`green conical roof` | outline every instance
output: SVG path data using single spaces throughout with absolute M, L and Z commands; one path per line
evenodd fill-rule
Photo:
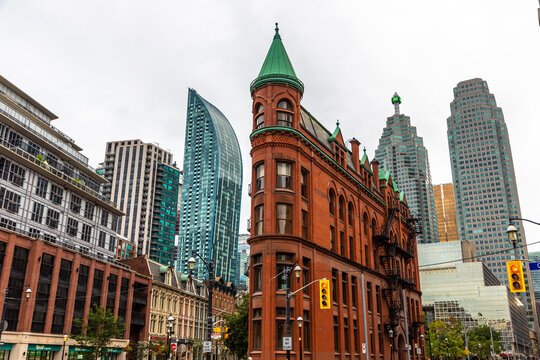
M 272 83 L 275 84 L 288 84 L 298 89 L 302 94 L 304 89 L 304 85 L 297 77 L 283 44 L 279 32 L 278 24 L 276 22 L 275 34 L 274 38 L 258 77 L 251 83 L 250 90 L 252 92 L 256 89 L 266 84 Z

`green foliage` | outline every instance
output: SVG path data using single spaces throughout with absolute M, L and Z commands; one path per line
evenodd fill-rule
M 121 318 L 116 319 L 110 309 L 106 310 L 94 304 L 93 308 L 91 308 L 88 317 L 88 322 L 85 326 L 83 319 L 74 319 L 75 326 L 82 328 L 81 335 L 70 335 L 81 347 L 86 347 L 92 350 L 84 353 L 84 359 L 96 359 L 103 356 L 107 347 L 109 347 L 112 339 L 122 338 L 125 330 L 125 324 Z
M 130 346 L 126 348 L 126 351 L 130 354 L 130 358 L 132 359 L 139 360 L 144 360 L 148 359 L 148 357 L 153 346 L 152 342 L 139 342 L 134 344 L 130 344 Z
M 463 327 L 460 320 L 450 319 L 448 321 L 444 322 L 440 320 L 433 321 L 430 325 L 428 337 L 428 341 L 431 341 L 432 346 L 431 347 L 433 356 L 437 358 L 445 358 L 449 355 L 450 359 L 454 359 L 466 357 L 465 352 L 465 342 L 463 336 Z
M 249 301 L 248 293 L 243 296 L 243 301 L 233 314 L 224 316 L 226 321 L 226 325 L 229 329 L 229 337 L 223 340 L 225 346 L 241 359 L 246 358 L 248 347 L 248 323 Z
M 469 345 L 469 349 L 471 353 L 476 354 L 480 358 L 489 358 L 491 351 L 491 345 L 490 326 L 482 325 L 471 330 L 467 332 L 468 339 Z M 492 328 L 493 339 L 493 343 L 495 351 L 495 355 L 501 353 L 503 348 L 500 342 L 501 336 L 499 332 Z

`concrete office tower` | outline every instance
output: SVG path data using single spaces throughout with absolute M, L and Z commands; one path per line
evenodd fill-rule
M 452 241 L 458 241 L 459 237 L 457 227 L 456 211 L 455 207 L 453 185 L 450 184 L 433 185 L 434 193 L 434 197 L 437 217 L 439 237 L 439 241 L 443 242 Z
M 479 78 L 462 81 L 453 89 L 454 99 L 451 103 L 451 115 L 447 120 L 447 131 L 453 180 L 458 229 L 460 240 L 470 240 L 476 244 L 478 255 L 484 259 L 488 267 L 502 283 L 507 284 L 507 276 L 506 261 L 513 259 L 514 254 L 506 232 L 509 217 L 521 217 L 519 201 L 509 140 L 506 126 L 501 108 L 497 107 L 494 95 L 489 92 L 487 82 Z M 525 275 L 528 291 L 520 299 L 527 307 L 529 325 L 532 330 L 537 331 L 536 311 L 529 272 L 526 268 Z M 528 259 L 527 248 L 520 246 L 526 243 L 524 230 L 519 223 L 515 223 L 520 235 L 517 258 Z
M 188 274 L 188 261 L 194 250 L 207 262 L 212 259 L 214 263 L 214 275 L 223 277 L 226 282 L 234 282 L 236 277 L 238 233 L 239 225 L 242 178 L 242 162 L 239 144 L 234 131 L 226 117 L 213 105 L 204 99 L 193 89 L 189 89 L 185 142 L 183 177 L 183 185 L 181 195 L 181 210 L 180 219 L 178 269 Z M 208 278 L 208 272 L 203 262 L 198 257 L 194 272 L 195 278 Z
M 175 232 L 180 171 L 173 162 L 173 155 L 155 144 L 145 143 L 140 140 L 127 140 L 107 142 L 104 166 L 104 177 L 111 182 L 104 185 L 104 193 L 127 215 L 119 222 L 118 233 L 132 241 L 137 245 L 137 255 L 149 254 L 149 258 L 165 265 L 172 265 L 174 261 L 175 243 Z
M 466 329 L 470 330 L 480 325 L 487 325 L 498 331 L 501 335 L 501 344 L 504 352 L 528 358 L 534 351 L 529 334 L 526 311 L 513 294 L 509 290 L 506 285 L 501 283 L 486 266 L 484 262 L 477 261 L 474 257 L 474 244 L 469 241 L 455 241 L 432 244 L 418 244 L 418 249 L 420 281 L 422 285 L 422 304 L 428 318 L 446 321 L 452 318 L 461 320 Z
M 51 124 L 58 117 L 0 75 L 0 227 L 56 243 L 105 260 L 113 261 L 115 254 L 117 217 L 123 215 L 107 198 L 100 193 L 100 185 L 107 181 L 88 165 L 88 158 L 81 153 L 81 148 L 68 136 Z
M 417 128 L 411 125 L 410 118 L 400 113 L 401 99 L 396 92 L 392 98 L 395 114 L 387 119 L 386 126 L 380 139 L 378 147 L 375 153 L 375 160 L 379 161 L 383 169 L 389 171 L 399 188 L 404 191 L 412 214 L 418 219 L 417 230 L 422 232 L 417 236 L 417 243 L 430 243 L 439 241 L 436 212 L 427 150 L 423 144 L 423 139 L 417 135 Z

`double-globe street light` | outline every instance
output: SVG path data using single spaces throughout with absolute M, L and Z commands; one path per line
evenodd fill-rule
M 214 263 L 211 258 L 207 263 L 197 252 L 192 252 L 192 254 L 198 256 L 205 265 L 208 271 L 209 276 L 208 287 L 208 303 L 207 326 L 207 341 L 211 343 L 212 321 L 213 323 L 212 316 L 212 306 L 214 271 Z M 193 255 L 188 261 L 190 273 L 194 270 L 196 261 Z M 207 360 L 211 360 L 211 352 L 207 352 L 207 357 L 206 355 Z
M 326 280 L 326 278 L 317 279 L 299 288 L 295 291 L 291 293 L 290 290 L 290 277 L 293 270 L 298 283 L 302 272 L 301 267 L 296 262 L 293 266 L 287 267 L 280 273 L 273 278 L 279 277 L 277 276 L 282 275 L 286 285 L 286 337 L 290 339 L 291 338 L 290 319 L 290 298 L 300 291 L 319 281 Z M 286 359 L 290 360 L 290 350 L 289 346 L 286 352 Z M 300 349 L 300 356 L 302 356 L 302 349 Z M 301 327 L 301 322 L 299 322 L 299 327 Z M 300 318 L 303 319 L 299 316 L 298 322 Z
M 167 348 L 168 350 L 167 354 L 167 359 L 170 359 L 171 357 L 171 338 L 174 333 L 174 317 L 170 314 L 167 320 Z

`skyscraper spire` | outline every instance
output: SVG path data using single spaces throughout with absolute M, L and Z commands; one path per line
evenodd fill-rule
M 401 104 L 401 99 L 399 96 L 397 92 L 395 92 L 392 98 L 392 103 L 394 106 L 395 114 L 397 115 L 401 114 L 400 113 L 399 105 Z

